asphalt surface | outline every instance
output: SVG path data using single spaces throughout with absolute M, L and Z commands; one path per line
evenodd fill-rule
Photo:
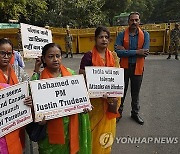
M 146 123 L 142 126 L 134 122 L 130 117 L 131 106 L 130 105 L 131 102 L 129 90 L 126 97 L 122 120 L 117 124 L 116 140 L 114 142 L 112 150 L 112 154 L 180 154 L 180 62 L 174 59 L 166 60 L 167 56 L 165 55 L 151 55 L 146 58 L 145 64 L 145 69 L 143 81 L 140 94 L 140 107 L 141 105 L 140 114 Z M 82 55 L 74 55 L 74 58 L 63 58 L 62 61 L 64 65 L 75 70 L 78 74 L 79 65 Z M 31 60 L 26 61 L 26 66 L 25 70 L 31 75 L 33 71 L 34 67 L 34 62 L 35 61 Z M 169 140 L 173 143 L 168 143 Z

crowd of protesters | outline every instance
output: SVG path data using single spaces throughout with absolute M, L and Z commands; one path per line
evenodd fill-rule
M 28 133 L 30 139 L 37 142 L 39 153 L 44 154 L 57 154 L 61 153 L 68 154 L 82 154 L 110 154 L 112 149 L 113 141 L 115 140 L 116 132 L 116 123 L 122 118 L 122 114 L 124 103 L 129 81 L 131 82 L 131 95 L 132 99 L 131 106 L 132 106 L 131 117 L 136 123 L 143 125 L 144 122 L 139 113 L 140 108 L 139 97 L 140 90 L 143 77 L 145 57 L 149 55 L 149 33 L 139 28 L 140 20 L 140 13 L 134 12 L 130 14 L 128 19 L 129 27 L 119 34 L 117 37 L 114 51 L 110 51 L 108 48 L 110 41 L 110 32 L 106 27 L 100 26 L 95 30 L 95 44 L 91 51 L 85 53 L 81 60 L 79 74 L 83 74 L 86 81 L 86 77 L 85 66 L 91 66 L 124 68 L 124 80 L 125 86 L 123 98 L 117 97 L 110 97 L 106 94 L 98 98 L 91 98 L 90 100 L 92 107 L 92 111 L 84 110 L 84 112 L 50 120 L 45 120 L 44 118 L 39 122 L 33 122 L 24 127 L 18 129 L 0 138 L 0 153 L 5 154 L 22 154 L 24 146 L 24 130 Z M 30 79 L 28 75 L 23 69 L 25 66 L 19 54 L 13 49 L 13 45 L 10 40 L 3 38 L 0 41 L 0 88 L 2 89 L 17 84 L 18 82 L 29 81 Z M 44 46 L 42 50 L 42 56 L 37 58 L 36 57 L 34 72 L 30 80 L 37 80 L 61 77 L 76 75 L 72 69 L 65 67 L 62 63 L 62 51 L 60 45 L 53 43 L 49 43 Z M 33 100 L 30 93 L 29 96 L 25 98 L 24 104 L 31 108 L 34 115 Z M 100 139 L 103 134 L 109 134 L 106 144 L 106 146 L 102 146 Z M 67 48 L 66 57 L 68 57 L 68 51 L 73 58 L 71 43 L 66 43 Z M 72 42 L 73 38 L 67 29 L 67 37 L 65 38 L 66 42 Z M 39 129 L 40 127 L 41 132 L 39 132 L 40 136 L 33 136 L 33 131 Z M 43 70 L 41 70 L 41 65 L 43 65 Z

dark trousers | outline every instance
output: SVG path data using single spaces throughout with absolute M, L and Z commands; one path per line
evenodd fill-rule
M 125 86 L 124 91 L 124 95 L 121 100 L 121 104 L 119 109 L 119 113 L 122 113 L 125 99 L 128 87 L 129 81 L 130 79 L 131 95 L 131 99 L 132 97 L 131 104 L 132 109 L 131 114 L 138 114 L 138 113 L 140 109 L 139 102 L 139 94 L 140 90 L 143 77 L 143 75 L 134 75 L 135 69 L 135 64 L 129 64 L 129 65 L 128 69 L 124 69 L 124 80 Z

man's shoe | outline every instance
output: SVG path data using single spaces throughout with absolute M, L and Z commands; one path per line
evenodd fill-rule
M 144 123 L 143 119 L 137 114 L 133 114 L 132 113 L 131 118 L 137 122 L 138 124 L 143 125 Z
M 175 59 L 178 60 L 179 60 L 178 56 L 176 56 Z
M 68 58 L 68 55 L 67 55 L 63 58 Z
M 167 59 L 171 59 L 171 56 L 168 56 Z

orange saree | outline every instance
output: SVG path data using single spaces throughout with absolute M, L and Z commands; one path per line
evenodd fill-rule
M 49 140 L 50 144 L 65 144 L 64 129 L 63 121 L 62 118 L 58 118 L 56 119 L 50 120 L 49 119 L 47 129 L 48 127 L 48 132 Z M 70 118 L 70 124 L 69 128 L 70 136 L 70 153 L 72 154 L 76 154 L 79 150 L 79 131 L 78 115 L 77 114 L 69 116 Z M 41 75 L 41 79 L 45 79 L 54 77 L 52 75 L 46 67 L 42 72 Z M 60 65 L 60 69 L 62 73 L 62 76 L 69 76 L 73 75 L 67 70 L 67 68 L 62 65 Z
M 116 117 L 119 115 L 107 111 L 108 107 L 108 105 L 107 100 L 105 100 L 101 98 L 97 98 L 95 99 L 91 99 L 91 103 L 94 108 L 93 109 L 89 114 L 90 116 L 91 127 L 92 137 L 92 153 L 95 154 L 107 154 L 111 153 L 111 149 L 113 142 L 115 138 L 116 126 Z M 115 67 L 119 67 L 118 63 L 116 63 L 117 58 L 118 59 L 117 55 L 113 53 L 107 49 L 105 55 L 105 59 L 102 59 L 99 54 L 95 46 L 92 51 L 92 62 L 93 66 L 100 66 Z M 120 105 L 120 97 L 118 100 L 118 108 Z
M 9 154 L 22 154 L 22 146 L 20 138 L 20 129 L 18 129 L 6 135 L 5 136 L 6 141 L 8 149 Z M 2 70 L 0 70 L 0 83 L 8 83 L 8 84 L 13 85 L 18 83 L 18 80 L 14 71 L 15 70 L 13 70 L 11 65 L 8 66 L 8 70 L 7 74 L 9 75 L 9 84 L 8 81 L 8 77 L 7 79 Z

